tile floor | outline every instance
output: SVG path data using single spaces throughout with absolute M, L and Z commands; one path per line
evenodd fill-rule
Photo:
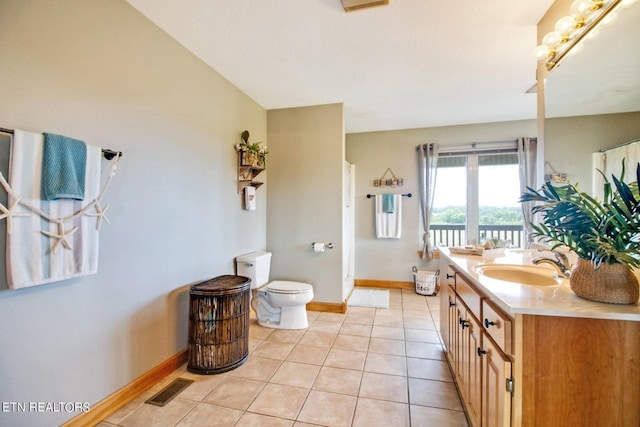
M 232 371 L 215 375 L 199 375 L 188 372 L 185 365 L 100 423 L 99 427 L 115 426 L 233 426 L 237 427 L 304 426 L 366 426 L 400 426 L 467 427 L 467 422 L 436 332 L 439 318 L 438 297 L 423 297 L 410 290 L 391 290 L 389 309 L 349 307 L 347 314 L 309 312 L 309 327 L 306 331 L 278 330 L 260 327 L 253 318 L 250 329 L 250 356 L 243 365 Z M 177 377 L 196 380 L 163 408 L 143 403 Z

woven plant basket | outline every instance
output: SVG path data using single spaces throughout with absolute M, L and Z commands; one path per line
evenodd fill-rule
M 570 286 L 573 292 L 580 297 L 589 300 L 600 302 L 618 304 L 633 304 L 637 302 L 639 297 L 639 281 L 628 266 L 621 264 L 610 264 L 602 263 L 597 270 L 590 260 L 579 259 L 573 270 L 570 279 Z

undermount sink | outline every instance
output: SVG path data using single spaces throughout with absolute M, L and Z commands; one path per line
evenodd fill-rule
M 526 285 L 543 286 L 554 286 L 560 284 L 561 280 L 555 271 L 545 267 L 532 265 L 489 264 L 482 264 L 473 268 L 478 275 L 494 279 Z

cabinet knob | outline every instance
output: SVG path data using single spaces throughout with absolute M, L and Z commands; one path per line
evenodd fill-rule
M 461 317 L 459 321 L 462 328 L 462 329 L 466 329 L 464 328 L 469 327 L 469 321 L 465 320 L 464 321 Z
M 477 349 L 477 355 L 480 357 L 487 353 L 487 351 L 482 349 L 479 346 Z
M 449 307 L 454 307 L 456 305 L 455 302 L 451 301 L 449 301 Z
M 455 277 L 455 275 L 451 275 L 447 273 L 446 276 L 447 279 L 451 279 Z
M 492 321 L 488 321 L 490 320 L 486 318 L 484 320 L 484 324 L 485 328 L 489 328 L 491 326 L 496 325 L 496 322 Z

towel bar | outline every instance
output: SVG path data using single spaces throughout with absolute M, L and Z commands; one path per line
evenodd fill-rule
M 109 149 L 102 149 L 102 153 L 105 159 L 107 160 L 111 160 L 118 155 L 118 156 L 122 157 L 123 153 L 120 151 L 116 151 Z M 0 126 L 0 131 L 1 133 L 5 133 L 13 135 L 14 134 L 14 130 L 1 127 Z
M 412 193 L 408 193 L 406 194 L 402 194 L 403 197 L 406 197 L 411 198 L 412 197 Z M 369 194 L 367 194 L 366 197 L 369 198 L 375 197 L 375 195 Z

